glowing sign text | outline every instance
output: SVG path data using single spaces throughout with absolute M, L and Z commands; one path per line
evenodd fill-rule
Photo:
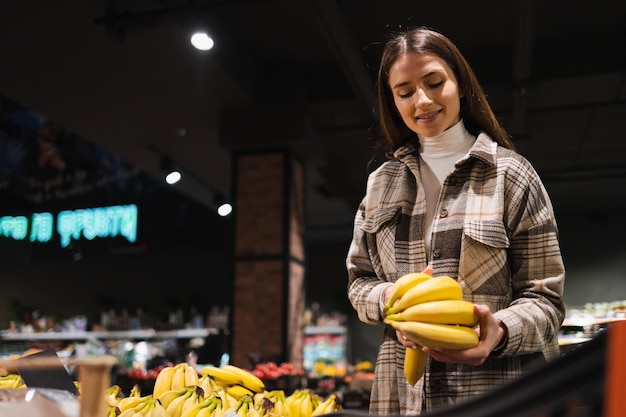
M 122 206 L 114 206 L 99 208 L 68 210 L 58 213 L 56 221 L 56 231 L 60 237 L 60 243 L 62 247 L 66 247 L 70 244 L 72 239 L 76 240 L 83 238 L 90 240 L 97 238 L 115 237 L 119 235 L 124 237 L 130 242 L 136 242 L 138 211 L 136 204 Z M 50 213 L 44 212 L 33 214 L 31 219 L 30 236 L 28 218 L 24 216 L 6 216 L 0 217 L 0 235 L 15 240 L 25 240 L 28 236 L 31 242 L 47 242 L 52 239 L 54 231 L 54 216 Z

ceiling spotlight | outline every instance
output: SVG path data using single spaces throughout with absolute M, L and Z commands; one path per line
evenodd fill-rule
M 232 206 L 219 191 L 215 191 L 214 198 L 213 200 L 219 216 L 224 217 L 228 216 L 232 212 L 233 208 Z
M 224 204 L 219 205 L 217 209 L 217 213 L 222 217 L 228 216 L 232 211 L 232 205 L 229 203 L 222 203 Z
M 165 175 L 165 181 L 170 185 L 177 184 L 175 183 L 179 182 L 182 176 L 180 172 L 174 166 L 174 164 L 171 158 L 167 156 L 163 156 L 161 160 L 161 170 Z
M 179 182 L 182 176 L 180 172 L 175 170 L 166 174 L 165 181 L 170 185 L 177 184 L 175 183 Z
M 199 50 L 206 51 L 212 49 L 214 45 L 214 40 L 205 32 L 195 32 L 191 37 L 191 43 L 195 48 Z

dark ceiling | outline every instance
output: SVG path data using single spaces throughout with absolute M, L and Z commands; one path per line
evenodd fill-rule
M 312 237 L 327 239 L 349 236 L 353 213 L 362 195 L 372 151 L 371 133 L 374 80 L 382 43 L 393 30 L 424 24 L 442 31 L 458 44 L 476 71 L 498 116 L 517 142 L 518 148 L 541 172 L 559 213 L 624 211 L 626 203 L 626 1 L 598 0 L 592 3 L 527 0 L 512 1 L 322 0 L 203 0 L 84 1 L 21 0 L 0 2 L 0 93 L 26 107 L 45 116 L 151 174 L 158 176 L 161 153 L 169 155 L 191 174 L 178 185 L 182 192 L 210 206 L 214 189 L 231 192 L 231 155 L 235 151 L 287 147 L 306 164 L 308 181 L 308 227 Z M 217 45 L 209 52 L 195 51 L 186 40 L 190 31 L 200 24 L 207 25 Z

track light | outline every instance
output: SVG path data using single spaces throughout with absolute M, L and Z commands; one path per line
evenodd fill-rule
M 224 197 L 221 193 L 215 191 L 214 200 L 213 198 L 214 203 L 217 208 L 217 212 L 221 217 L 225 217 L 232 213 L 232 206 Z
M 233 212 L 233 206 L 225 197 L 222 192 L 179 161 L 175 161 L 170 155 L 153 145 L 149 145 L 148 148 L 160 156 L 160 168 L 161 172 L 165 177 L 166 182 L 171 185 L 176 183 L 182 179 L 182 173 L 184 172 L 187 179 L 197 183 L 207 188 L 212 195 L 212 201 L 205 202 L 216 210 L 217 214 L 222 217 L 227 217 Z
M 198 31 L 193 33 L 190 39 L 191 43 L 195 48 L 199 50 L 206 51 L 212 49 L 214 45 L 214 40 L 209 36 L 207 32 L 203 31 Z
M 174 164 L 171 158 L 167 156 L 163 156 L 161 160 L 161 170 L 165 176 L 165 181 L 170 185 L 176 184 L 182 177 L 181 173 L 174 166 Z

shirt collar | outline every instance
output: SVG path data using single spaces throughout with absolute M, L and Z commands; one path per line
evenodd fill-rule
M 492 139 L 485 133 L 481 132 L 472 146 L 469 152 L 469 158 L 474 158 L 479 159 L 490 165 L 495 165 L 496 163 L 497 142 Z M 393 157 L 396 159 L 401 160 L 410 155 L 413 155 L 417 153 L 417 149 L 415 143 L 410 141 L 407 141 L 393 152 Z M 464 162 L 462 160 L 458 162 Z

